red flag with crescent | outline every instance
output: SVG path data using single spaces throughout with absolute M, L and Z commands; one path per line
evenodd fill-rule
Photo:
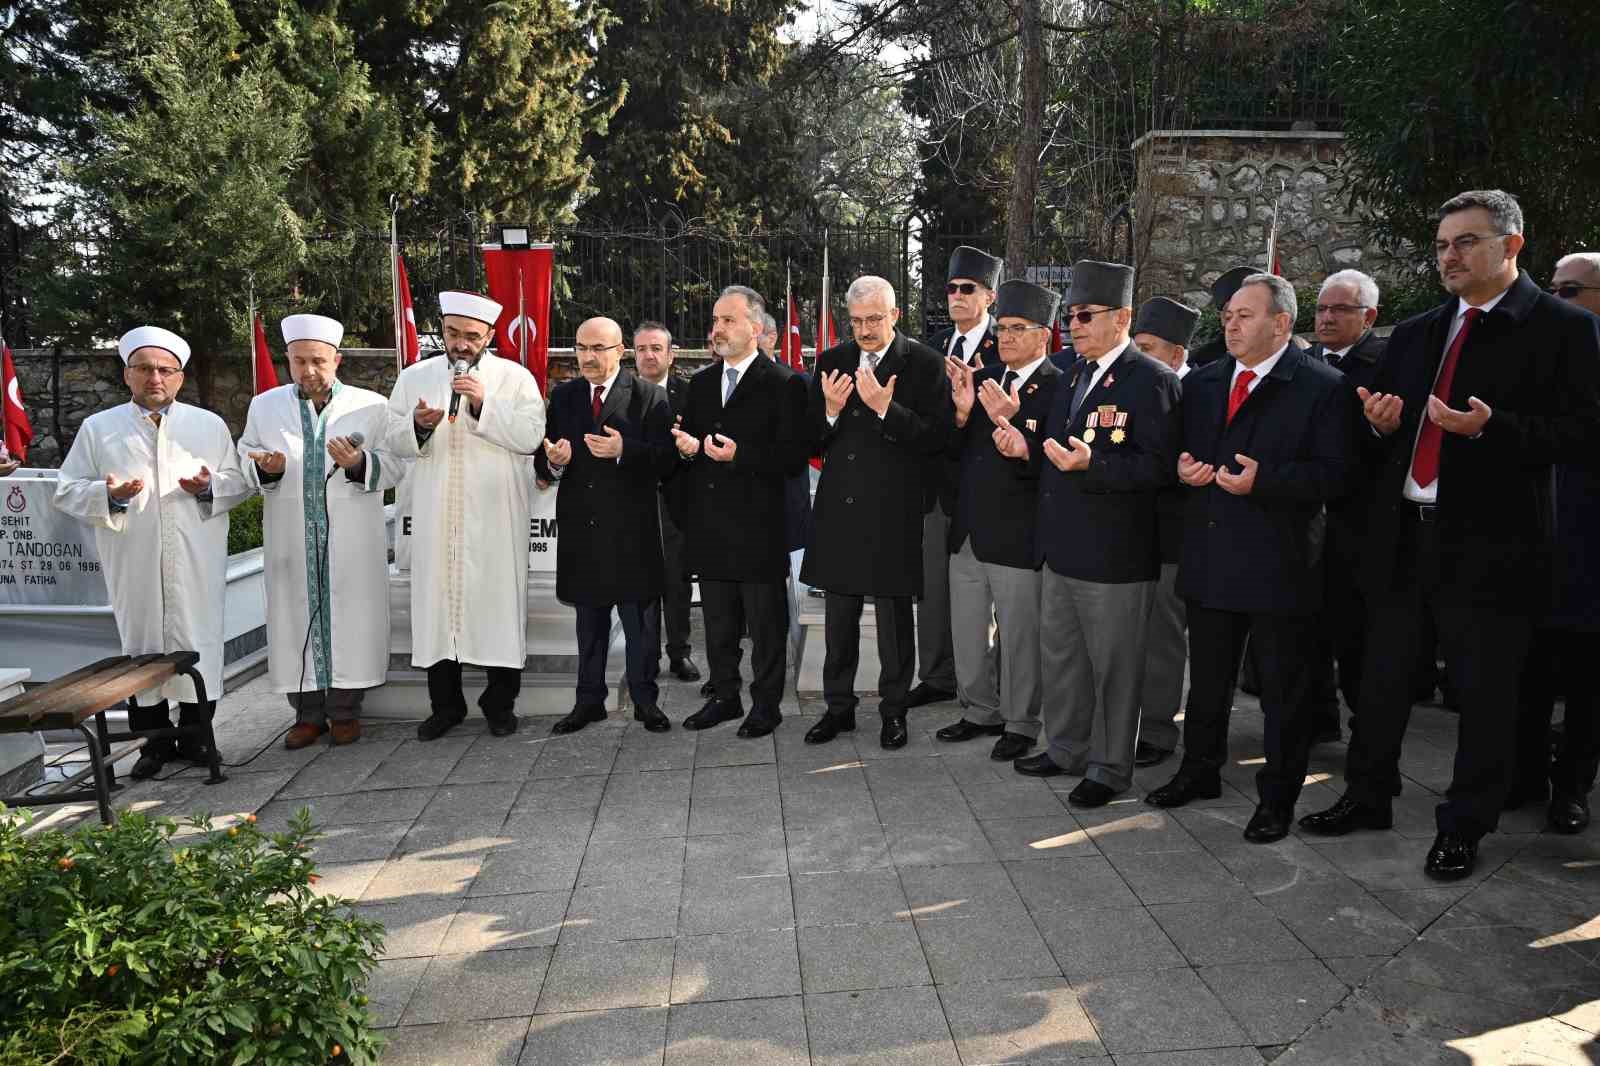
M 15 459 L 25 462 L 27 449 L 34 438 L 34 432 L 23 401 L 14 366 L 11 349 L 6 346 L 0 349 L 0 414 L 3 418 L 3 440 L 6 450 Z
M 505 308 L 495 328 L 500 356 L 521 362 L 536 377 L 542 394 L 547 385 L 549 334 L 553 265 L 553 247 L 547 243 L 521 249 L 508 249 L 496 246 L 484 246 L 484 257 L 488 295 Z
M 279 383 L 266 338 L 263 321 L 258 314 L 254 323 L 254 341 L 253 370 L 254 392 L 258 395 L 277 387 Z

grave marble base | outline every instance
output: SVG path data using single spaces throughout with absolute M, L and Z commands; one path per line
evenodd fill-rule
M 42 766 L 45 749 L 43 737 L 36 733 L 0 735 L 0 795 L 10 795 L 18 793 L 42 779 Z M 30 678 L 30 670 L 21 668 L 0 668 L 0 702 L 22 692 L 24 683 Z

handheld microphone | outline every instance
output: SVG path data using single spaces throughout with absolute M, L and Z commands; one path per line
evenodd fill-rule
M 453 423 L 456 419 L 462 395 L 458 392 L 452 392 L 448 413 L 448 420 Z M 464 359 L 457 359 L 452 366 L 452 377 L 460 377 L 468 373 L 471 365 Z
M 359 448 L 364 442 L 364 436 L 359 430 L 348 435 L 348 439 L 352 447 Z M 325 480 L 325 486 L 342 468 L 336 463 L 333 469 L 328 474 Z

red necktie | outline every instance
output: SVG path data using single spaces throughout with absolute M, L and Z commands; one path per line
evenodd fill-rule
M 592 416 L 595 422 L 599 422 L 602 405 L 602 397 L 605 389 L 605 385 L 596 385 L 593 390 L 592 399 Z
M 1436 482 L 1439 472 L 1442 432 L 1438 425 L 1428 418 L 1425 409 L 1422 414 L 1422 424 L 1415 448 L 1411 472 L 1412 478 L 1420 488 L 1426 488 Z M 1462 326 L 1447 350 L 1432 393 L 1448 405 L 1453 377 L 1464 342 L 1476 320 L 1482 313 L 1479 308 L 1467 308 Z
M 1241 372 L 1235 380 L 1229 396 L 1227 416 L 1227 423 L 1230 424 L 1237 412 L 1249 395 L 1249 385 L 1257 376 L 1254 371 L 1246 369 Z

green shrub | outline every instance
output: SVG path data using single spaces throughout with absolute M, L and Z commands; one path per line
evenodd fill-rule
M 228 552 L 231 556 L 263 546 L 262 516 L 263 498 L 258 494 L 229 511 Z
M 362 992 L 381 945 L 381 925 L 349 916 L 346 902 L 315 895 L 309 814 L 302 810 L 286 833 L 266 836 L 249 819 L 236 827 L 215 831 L 207 818 L 190 823 L 204 834 L 175 840 L 176 822 L 128 813 L 113 826 L 23 836 L 26 818 L 0 808 L 0 1066 L 44 1063 L 89 1066 L 179 1066 L 190 1064 L 374 1063 L 379 1049 Z

